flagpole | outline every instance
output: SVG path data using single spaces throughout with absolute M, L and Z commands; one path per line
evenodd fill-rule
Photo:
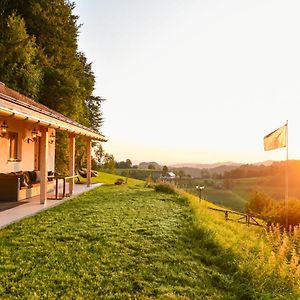
M 288 229 L 288 185 L 289 181 L 288 172 L 288 162 L 289 158 L 288 151 L 288 119 L 286 122 L 286 167 L 285 174 L 286 172 L 285 181 L 285 201 L 286 219 L 286 229 Z

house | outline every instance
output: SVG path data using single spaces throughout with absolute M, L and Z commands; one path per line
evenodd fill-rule
M 166 181 L 171 181 L 175 179 L 176 178 L 176 174 L 172 172 L 166 172 L 166 173 L 161 175 L 160 178 L 161 180 Z
M 97 131 L 90 129 L 39 103 L 32 100 L 0 83 L 0 173 L 2 173 L 2 177 L 0 177 L 0 194 L 4 192 L 1 188 L 1 180 L 2 182 L 2 187 L 6 185 L 5 178 L 5 174 L 13 172 L 34 170 L 38 171 L 40 182 L 34 193 L 38 193 L 42 204 L 46 201 L 48 188 L 48 171 L 55 171 L 55 135 L 56 131 L 67 131 L 69 138 L 69 171 L 70 179 L 69 184 L 70 194 L 72 194 L 74 188 L 75 162 L 75 136 L 80 135 L 86 137 L 87 161 L 87 185 L 91 185 L 91 146 L 92 140 L 106 141 L 105 137 Z M 18 200 L 34 195 L 24 188 L 25 192 L 18 192 Z

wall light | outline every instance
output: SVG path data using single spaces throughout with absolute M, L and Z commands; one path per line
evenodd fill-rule
M 31 142 L 29 141 L 36 142 L 38 133 L 34 127 L 31 133 L 32 137 L 33 138 L 26 138 L 23 140 L 28 142 L 27 143 Z
M 55 141 L 55 134 L 52 132 L 49 138 L 49 144 L 53 144 Z
M 1 136 L 0 134 L 1 137 L 5 137 L 5 136 L 7 133 L 8 126 L 5 121 L 6 120 L 4 120 L 1 126 Z

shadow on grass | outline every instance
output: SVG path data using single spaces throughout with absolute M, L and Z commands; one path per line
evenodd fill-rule
M 201 262 L 206 267 L 205 269 L 207 273 L 207 279 L 212 286 L 224 293 L 224 299 L 228 299 L 229 295 L 231 299 L 259 299 L 263 295 L 258 295 L 258 293 L 251 282 L 251 278 L 247 274 L 243 274 L 236 264 L 237 259 L 232 251 L 223 248 L 216 243 L 213 238 L 213 234 L 204 228 L 197 227 L 191 223 L 191 226 L 187 229 L 184 236 L 181 241 L 185 246 L 189 248 L 190 254 L 194 259 Z

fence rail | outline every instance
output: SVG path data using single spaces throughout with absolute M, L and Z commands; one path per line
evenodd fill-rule
M 252 225 L 259 226 L 263 226 L 263 224 L 261 224 L 254 218 L 256 217 L 250 214 L 247 214 L 231 210 L 221 209 L 220 209 L 209 207 L 209 209 L 216 211 L 223 212 L 224 214 L 225 220 L 228 221 L 228 220 L 246 224 L 247 226 Z M 234 219 L 235 218 L 230 218 L 230 214 L 239 216 L 238 218 Z

